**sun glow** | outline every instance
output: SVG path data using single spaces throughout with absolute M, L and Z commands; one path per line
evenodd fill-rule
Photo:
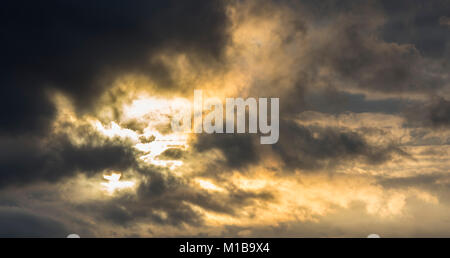
M 195 179 L 196 183 L 202 188 L 209 191 L 213 191 L 222 192 L 226 190 L 216 185 L 210 181 L 202 179 Z
M 100 121 L 96 121 L 94 122 L 93 123 L 95 128 L 104 135 L 113 138 L 111 137 L 129 138 L 135 141 L 139 140 L 138 139 L 138 134 L 132 130 L 124 128 L 122 128 L 115 122 L 111 122 L 109 126 L 105 127 Z
M 131 181 L 120 181 L 121 175 L 122 177 L 121 173 L 114 172 L 110 175 L 103 175 L 104 179 L 108 181 L 109 182 L 106 182 L 100 183 L 109 194 L 112 194 L 119 190 L 127 189 L 132 188 L 135 186 L 135 182 Z
M 116 121 L 111 121 L 109 125 L 105 125 L 101 122 L 97 120 L 91 121 L 92 126 L 100 133 L 110 138 L 119 138 L 131 140 L 134 144 L 134 148 L 144 153 L 138 158 L 149 164 L 168 168 L 172 170 L 183 165 L 183 161 L 174 159 L 163 159 L 159 156 L 169 149 L 180 149 L 184 150 L 188 149 L 188 133 L 172 132 L 170 128 L 171 117 L 187 107 L 185 106 L 190 104 L 187 100 L 180 98 L 175 98 L 171 99 L 151 97 L 144 94 L 124 104 L 121 108 L 123 112 L 120 118 Z M 145 126 L 142 131 L 129 128 L 125 125 L 131 122 L 137 122 Z

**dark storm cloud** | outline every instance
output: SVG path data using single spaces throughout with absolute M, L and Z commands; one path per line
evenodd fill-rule
M 435 126 L 450 126 L 450 101 L 448 101 L 443 98 L 440 98 L 430 105 L 429 114 L 429 119 L 432 125 Z
M 449 54 L 447 44 L 449 37 L 448 28 L 442 25 L 450 12 L 450 6 L 447 0 L 432 0 L 428 1 L 416 0 L 371 0 L 367 1 L 341 0 L 324 0 L 320 1 L 308 0 L 302 0 L 298 1 L 286 1 L 289 2 L 297 2 L 301 3 L 301 8 L 306 8 L 308 12 L 306 14 L 312 18 L 321 22 L 327 22 L 335 20 L 340 16 L 346 16 L 353 13 L 361 13 L 371 10 L 372 13 L 367 13 L 367 20 L 376 19 L 378 14 L 385 17 L 385 23 L 379 28 L 383 39 L 388 42 L 395 42 L 401 44 L 412 44 L 424 55 L 428 57 L 440 58 L 445 54 Z
M 236 168 L 245 167 L 246 165 L 253 164 L 258 162 L 260 158 L 258 149 L 259 142 L 256 141 L 258 140 L 255 135 L 245 134 L 217 134 L 213 135 L 203 134 L 199 135 L 198 139 L 194 146 L 197 151 L 201 153 L 202 152 L 209 151 L 213 149 L 218 149 L 222 152 L 226 159 L 226 167 Z
M 39 181 L 56 181 L 66 177 L 72 176 L 79 172 L 91 175 L 102 171 L 106 169 L 117 170 L 123 170 L 134 166 L 136 162 L 134 150 L 126 144 L 109 140 L 104 140 L 101 145 L 96 145 L 91 142 L 77 147 L 64 137 L 54 137 L 50 143 L 37 139 L 21 137 L 22 138 L 3 138 L 0 142 L 0 187 L 27 183 Z
M 156 170 L 149 168 L 144 168 L 140 172 L 147 175 L 145 182 L 141 183 L 138 187 L 136 196 L 131 197 L 127 195 L 112 199 L 111 201 L 101 201 L 89 202 L 78 205 L 77 210 L 87 214 L 91 214 L 98 219 L 105 220 L 113 224 L 127 227 L 139 221 L 145 221 L 157 224 L 180 226 L 184 223 L 194 225 L 200 225 L 202 221 L 202 217 L 185 202 L 189 200 L 191 194 L 194 189 L 191 190 L 183 181 L 170 175 L 164 175 Z
M 450 54 L 448 47 L 448 42 L 450 35 L 447 28 L 442 25 L 443 17 L 447 16 L 450 12 L 450 5 L 448 0 L 434 0 L 430 1 L 412 0 L 400 0 L 396 1 L 382 0 L 380 2 L 388 17 L 387 23 L 383 27 L 382 35 L 385 40 L 389 42 L 406 43 L 412 44 L 424 55 L 428 57 L 441 58 Z
M 47 237 L 62 238 L 66 237 L 69 233 L 63 224 L 51 218 L 35 214 L 32 212 L 13 207 L 0 207 L 0 237 Z
M 249 165 L 257 164 L 260 160 L 264 159 L 265 155 L 270 155 L 266 148 L 271 148 L 282 160 L 284 165 L 289 168 L 297 168 L 305 170 L 314 170 L 327 168 L 331 168 L 346 161 L 357 160 L 364 163 L 372 165 L 378 165 L 390 160 L 395 155 L 411 158 L 408 154 L 395 144 L 383 146 L 374 146 L 368 143 L 361 134 L 351 131 L 345 131 L 332 127 L 306 127 L 290 121 L 286 119 L 282 119 L 280 125 L 280 138 L 277 144 L 269 146 L 260 145 L 254 135 L 245 134 L 239 135 L 200 135 L 195 146 L 196 150 L 200 152 L 209 151 L 213 149 L 217 149 L 221 151 L 225 157 L 224 167 L 214 164 L 206 168 L 205 175 L 215 178 L 214 177 L 231 169 L 240 169 L 245 168 Z
M 153 168 L 141 168 L 139 172 L 148 177 L 138 187 L 136 196 L 124 196 L 115 198 L 110 201 L 85 203 L 78 205 L 77 210 L 81 212 L 91 214 L 99 219 L 107 221 L 114 224 L 126 227 L 135 223 L 144 221 L 152 224 L 163 225 L 181 226 L 187 224 L 200 226 L 203 222 L 203 218 L 200 212 L 192 208 L 191 204 L 208 211 L 221 214 L 234 215 L 243 208 L 252 204 L 258 200 L 270 200 L 275 197 L 270 193 L 265 191 L 245 191 L 240 189 L 230 188 L 226 194 L 205 191 L 189 184 L 184 180 L 169 174 L 164 174 Z
M 411 101 L 399 98 L 393 98 L 377 100 L 368 100 L 364 94 L 353 94 L 338 90 L 334 88 L 328 88 L 322 91 L 305 95 L 305 109 L 324 113 L 337 114 L 342 113 L 347 111 L 357 113 L 371 112 L 380 113 L 392 114 L 401 112 L 407 104 L 413 101 Z
M 304 67 L 299 70 L 296 83 L 288 90 L 288 94 L 280 93 L 289 110 L 299 110 L 299 105 L 289 103 L 301 102 L 303 96 L 308 95 L 315 85 L 325 85 L 342 89 L 356 87 L 371 92 L 381 92 L 386 95 L 404 93 L 435 93 L 448 85 L 446 77 L 450 71 L 445 57 L 449 55 L 448 35 L 448 27 L 440 25 L 440 18 L 450 11 L 448 1 L 412 1 L 373 1 L 342 1 L 326 0 L 320 1 L 284 1 L 296 7 L 301 15 L 306 39 L 311 46 L 299 61 L 299 66 Z M 326 76 L 319 74 L 320 69 L 326 71 Z M 285 48 L 289 50 L 290 44 L 286 42 Z M 320 33 L 320 38 L 311 32 Z M 353 108 L 347 105 L 350 111 Z
M 431 92 L 441 88 L 445 85 L 446 81 L 444 77 L 447 68 L 438 64 L 433 65 L 424 61 L 417 49 L 412 45 L 399 45 L 394 43 L 390 44 L 377 39 L 376 31 L 379 26 L 366 20 L 365 15 L 359 15 L 353 14 L 339 19 L 333 29 L 332 41 L 324 43 L 317 53 L 319 64 L 330 69 L 335 72 L 339 81 L 344 84 L 349 84 L 361 88 L 388 93 L 423 92 Z
M 343 132 L 331 127 L 325 128 L 310 128 L 299 125 L 293 122 L 285 122 L 280 125 L 280 139 L 278 143 L 273 145 L 273 149 L 280 155 L 286 166 L 293 168 L 298 168 L 308 170 L 313 170 L 326 168 L 330 168 L 336 165 L 349 160 L 359 160 L 365 163 L 375 165 L 388 161 L 395 154 L 407 156 L 407 154 L 399 148 L 393 145 L 380 147 L 371 145 L 360 135 L 354 132 Z
M 2 49 L 0 103 L 1 131 L 15 134 L 25 132 L 45 132 L 49 121 L 54 114 L 54 108 L 45 95 L 47 89 L 57 89 L 71 96 L 79 110 L 85 111 L 94 105 L 97 97 L 114 77 L 127 72 L 147 74 L 153 80 L 163 82 L 165 87 L 174 88 L 176 83 L 170 79 L 170 72 L 160 63 L 151 61 L 153 54 L 160 50 L 192 54 L 200 60 L 206 62 L 220 59 L 222 49 L 227 40 L 226 31 L 227 22 L 222 1 L 199 0 L 195 1 L 148 1 L 140 0 L 129 2 L 114 0 L 74 1 L 61 1 L 51 0 L 46 2 L 28 1 L 9 1 L 2 3 L 0 20 L 2 24 L 1 43 Z
M 155 173 L 149 178 L 148 183 L 144 183 L 139 186 L 138 193 L 138 197 L 141 203 L 146 203 L 155 209 L 159 209 L 166 212 L 168 216 L 159 223 L 172 224 L 182 221 L 188 223 L 197 223 L 201 222 L 195 212 L 186 203 L 194 204 L 206 210 L 218 213 L 233 214 L 241 208 L 246 206 L 252 204 L 254 200 L 267 200 L 274 197 L 268 192 L 259 192 L 245 191 L 238 189 L 228 189 L 229 193 L 225 194 L 217 193 L 212 193 L 196 188 L 190 186 L 184 181 L 171 176 L 167 176 L 159 173 Z
M 448 86 L 447 76 L 450 72 L 445 56 L 448 52 L 448 28 L 439 24 L 443 13 L 448 13 L 448 1 L 428 1 L 424 3 L 415 0 L 412 5 L 407 1 L 337 1 L 333 0 L 315 1 L 272 1 L 273 5 L 284 4 L 293 8 L 293 16 L 283 28 L 289 32 L 279 33 L 283 40 L 282 50 L 293 49 L 291 36 L 300 35 L 300 46 L 309 46 L 299 58 L 297 65 L 292 66 L 292 85 L 281 90 L 273 85 L 279 85 L 282 78 L 266 78 L 256 81 L 252 91 L 254 95 L 266 94 L 281 97 L 280 108 L 283 115 L 296 114 L 306 110 L 313 110 L 330 113 L 353 112 L 380 112 L 392 114 L 401 112 L 408 103 L 407 97 L 411 94 L 436 94 Z M 371 100 L 367 97 L 374 92 L 382 93 L 386 100 Z M 363 89 L 365 95 L 358 95 L 347 91 L 356 88 Z M 399 29 L 395 25 L 400 20 L 405 26 Z M 301 24 L 301 29 L 292 29 L 298 27 L 290 25 L 295 22 Z M 389 37 L 389 32 L 398 38 Z M 409 31 L 415 34 L 408 37 Z M 319 90 L 325 86 L 326 90 Z
M 406 111 L 404 113 L 407 120 L 407 125 L 417 126 L 421 126 L 437 128 L 448 128 L 450 125 L 450 101 L 447 100 L 441 97 L 436 97 L 428 103 L 422 103 L 415 105 L 410 105 L 410 108 Z

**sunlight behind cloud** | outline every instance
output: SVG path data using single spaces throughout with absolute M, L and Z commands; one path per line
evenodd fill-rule
M 131 181 L 120 181 L 121 175 L 122 177 L 121 173 L 114 172 L 110 174 L 112 175 L 103 175 L 104 179 L 108 181 L 109 182 L 104 182 L 100 184 L 104 187 L 104 190 L 108 192 L 111 195 L 115 193 L 116 191 L 134 187 L 135 186 L 135 182 Z

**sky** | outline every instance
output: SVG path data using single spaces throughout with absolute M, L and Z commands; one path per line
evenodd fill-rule
M 450 0 L 370 0 L 366 1 L 334 0 L 238 0 L 156 1 L 80 0 L 8 1 L 1 4 L 0 125 L 0 237 L 64 237 L 72 233 L 85 237 L 365 237 L 371 233 L 386 237 L 450 237 Z M 205 97 L 225 98 L 279 98 L 279 141 L 272 145 L 262 145 L 258 134 L 199 134 L 175 132 L 170 127 L 171 118 L 186 109 L 186 100 L 192 101 L 195 90 L 202 90 Z

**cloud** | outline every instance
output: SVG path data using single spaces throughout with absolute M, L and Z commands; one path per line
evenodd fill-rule
M 309 170 L 314 170 L 327 168 L 331 168 L 337 164 L 351 160 L 358 160 L 372 165 L 381 164 L 391 159 L 393 155 L 406 155 L 406 153 L 394 145 L 382 146 L 375 146 L 370 144 L 360 135 L 354 132 L 345 130 L 341 131 L 331 127 L 320 128 L 309 128 L 298 124 L 294 122 L 285 122 L 280 132 L 280 141 L 272 148 L 279 154 L 281 158 L 288 167 Z
M 401 44 L 413 44 L 420 52 L 424 57 L 431 58 L 438 60 L 448 58 L 448 29 L 440 23 L 440 18 L 448 15 L 450 8 L 446 0 L 436 0 L 423 2 L 419 1 L 413 1 L 403 0 L 397 1 L 381 0 L 380 3 L 388 19 L 382 29 L 381 34 L 386 42 L 395 42 Z
M 0 237 L 43 237 L 62 238 L 66 237 L 69 233 L 63 224 L 49 217 L 37 215 L 31 211 L 28 211 L 20 208 L 10 207 L 0 207 Z
M 46 95 L 47 91 L 58 90 L 70 96 L 79 111 L 89 111 L 96 103 L 98 97 L 112 82 L 116 77 L 126 73 L 134 73 L 143 74 L 171 89 L 177 88 L 176 81 L 171 81 L 169 69 L 155 57 L 161 52 L 185 53 L 203 63 L 217 62 L 221 58 L 223 49 L 227 41 L 227 21 L 223 1 L 198 1 L 191 3 L 180 1 L 136 1 L 129 3 L 114 1 L 97 0 L 95 1 L 71 1 L 67 2 L 51 1 L 40 3 L 29 1 L 18 3 L 11 0 L 4 4 L 1 19 L 6 37 L 2 41 L 2 47 L 5 53 L 2 59 L 0 114 L 2 121 L 0 130 L 5 133 L 15 134 L 25 132 L 46 132 L 56 110 Z
M 235 168 L 245 167 L 246 165 L 253 164 L 258 162 L 260 158 L 258 148 L 259 143 L 257 138 L 249 134 L 234 135 L 229 134 L 213 135 L 202 134 L 198 138 L 194 146 L 199 153 L 210 151 L 214 149 L 218 149 L 222 152 L 225 157 L 226 161 L 224 165 L 228 167 Z
M 446 84 L 445 76 L 445 68 L 441 66 L 436 68 L 424 59 L 414 45 L 408 44 L 389 43 L 378 39 L 377 29 L 383 25 L 381 18 L 371 12 L 363 14 L 353 13 L 337 19 L 334 25 L 330 25 L 326 30 L 329 35 L 328 40 L 315 40 L 317 45 L 316 59 L 318 64 L 330 69 L 338 82 L 351 86 L 376 92 L 393 93 L 416 92 L 426 92 L 438 90 Z M 375 16 L 369 21 L 365 20 L 365 16 Z
M 450 18 L 445 16 L 442 16 L 439 20 L 439 24 L 443 26 L 450 26 Z
M 364 236 L 372 233 L 391 236 L 447 234 L 437 221 L 448 214 L 449 190 L 447 177 L 449 144 L 448 28 L 441 23 L 448 14 L 448 1 L 392 1 L 376 0 L 365 3 L 329 0 L 319 1 L 136 1 L 128 3 L 100 0 L 87 2 L 50 0 L 45 3 L 5 3 L 1 19 L 5 33 L 0 96 L 0 205 L 9 206 L 0 208 L 0 221 L 10 221 L 3 234 L 17 236 L 66 235 L 65 228 L 76 228 L 70 232 L 98 236 L 170 236 Z M 280 141 L 273 146 L 261 146 L 256 135 L 189 135 L 184 148 L 166 143 L 170 140 L 169 114 L 157 109 L 179 96 L 190 96 L 193 88 L 204 89 L 206 94 L 219 97 L 280 97 Z M 109 192 L 102 190 L 102 175 L 112 170 L 122 172 L 121 180 L 135 183 L 129 189 Z M 425 209 L 437 212 L 425 220 L 424 228 L 420 228 Z M 164 166 L 166 161 L 177 161 L 176 166 Z
M 103 200 L 79 203 L 76 207 L 77 212 L 94 217 L 99 220 L 118 226 L 125 228 L 129 228 L 142 223 L 155 226 L 172 226 L 177 228 L 192 227 L 200 227 L 204 226 L 206 222 L 203 215 L 204 211 L 226 216 L 238 216 L 243 208 L 250 207 L 258 202 L 270 201 L 274 198 L 273 194 L 267 191 L 261 190 L 245 190 L 233 187 L 225 188 L 224 192 L 210 192 L 197 186 L 194 182 L 150 168 L 141 168 L 141 173 L 145 176 L 145 180 L 142 181 L 137 188 L 136 195 L 124 195 L 115 197 L 109 200 Z
M 422 126 L 436 128 L 448 128 L 450 124 L 450 102 L 445 99 L 441 97 L 436 97 L 426 103 L 422 103 L 417 105 L 411 105 L 411 108 L 405 112 L 405 116 L 409 124 L 415 126 Z
M 73 176 L 77 173 L 83 173 L 91 175 L 107 170 L 126 170 L 136 164 L 135 151 L 123 143 L 106 140 L 99 146 L 94 145 L 93 142 L 79 146 L 75 145 L 63 136 L 53 138 L 51 142 L 46 142 L 43 140 L 23 137 L 17 138 L 3 138 L 0 144 L 0 169 L 2 172 L 0 175 L 0 187 L 45 181 L 55 182 L 65 178 Z

